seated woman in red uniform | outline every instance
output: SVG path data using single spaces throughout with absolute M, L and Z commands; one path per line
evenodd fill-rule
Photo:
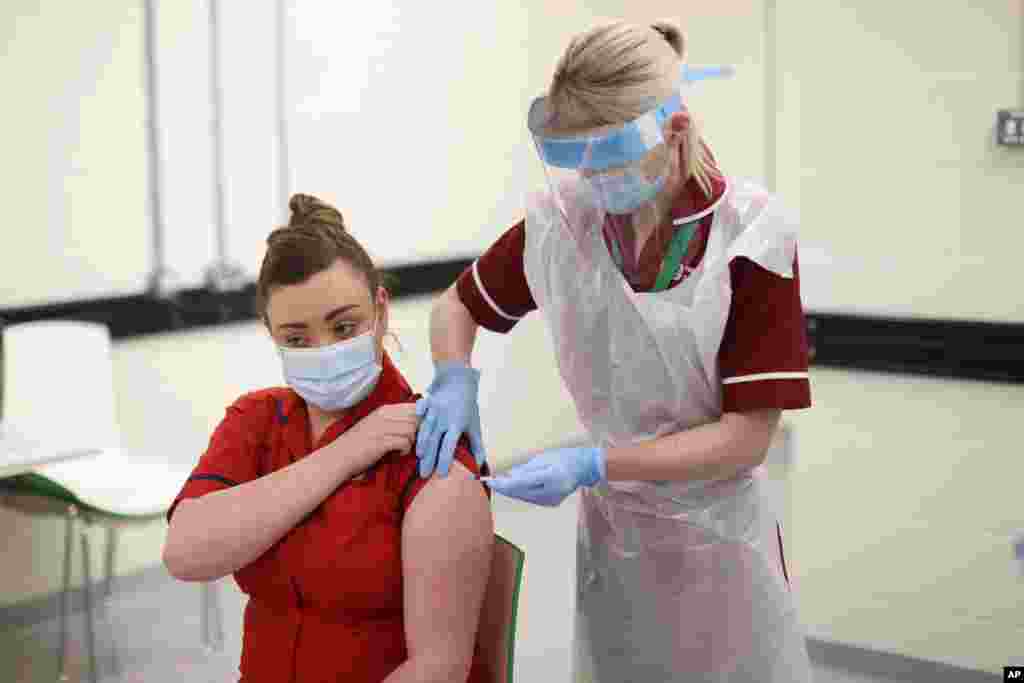
M 368 255 L 346 230 L 339 211 L 311 196 L 293 196 L 290 224 L 271 233 L 258 281 L 259 302 L 266 327 L 279 349 L 288 388 L 272 388 L 246 394 L 229 406 L 207 449 L 168 513 L 169 529 L 162 559 L 172 575 L 183 581 L 210 581 L 231 574 L 248 597 L 240 669 L 244 683 L 387 683 L 483 681 L 482 665 L 474 642 L 489 571 L 494 529 L 486 489 L 474 477 L 481 473 L 464 443 L 449 478 L 420 479 L 414 447 L 418 422 L 415 396 L 381 345 L 388 328 L 388 296 Z M 439 528 L 436 519 L 457 520 Z

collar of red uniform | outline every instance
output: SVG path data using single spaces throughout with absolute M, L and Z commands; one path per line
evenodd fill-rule
M 375 387 L 367 397 L 344 413 L 337 419 L 344 421 L 346 425 L 354 424 L 380 406 L 407 401 L 413 397 L 413 393 L 410 387 L 390 358 L 388 351 L 383 351 L 382 371 Z M 305 402 L 295 391 L 289 388 L 282 401 L 281 410 L 286 418 L 305 410 Z
M 696 178 L 691 177 L 677 196 L 670 211 L 673 224 L 677 225 L 698 220 L 712 213 L 717 207 L 725 195 L 727 188 L 727 182 L 722 175 L 710 175 L 712 193 L 708 196 L 698 183 Z

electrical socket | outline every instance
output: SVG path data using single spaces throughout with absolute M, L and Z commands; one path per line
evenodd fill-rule
M 1024 110 L 1013 110 L 1006 109 L 998 111 L 997 116 L 996 138 L 997 144 L 1007 146 L 1024 146 Z

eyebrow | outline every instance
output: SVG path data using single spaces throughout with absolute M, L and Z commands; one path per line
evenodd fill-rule
M 323 319 L 328 322 L 342 314 L 358 307 L 355 303 L 337 308 L 329 312 Z M 291 322 L 289 323 L 283 323 L 276 326 L 280 329 L 308 329 L 308 324 L 301 322 Z

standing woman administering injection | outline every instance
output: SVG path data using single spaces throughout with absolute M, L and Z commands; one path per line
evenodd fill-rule
M 548 93 L 531 106 L 528 123 L 547 177 L 548 189 L 528 200 L 525 220 L 505 233 L 435 304 L 430 321 L 436 376 L 418 410 L 423 419 L 417 441 L 421 475 L 447 470 L 458 435 L 467 434 L 479 462 L 483 457 L 477 405 L 478 371 L 469 365 L 477 327 L 507 333 L 523 315 L 539 309 L 549 325 L 560 371 L 593 446 L 548 450 L 488 482 L 493 491 L 541 505 L 556 505 L 579 487 L 581 500 L 577 561 L 575 664 L 577 679 L 597 682 L 806 683 L 812 674 L 781 554 L 781 534 L 760 471 L 782 411 L 810 406 L 806 331 L 799 292 L 795 218 L 764 188 L 721 174 L 686 105 L 686 87 L 702 75 L 685 67 L 683 34 L 673 24 L 635 25 L 620 22 L 596 28 L 573 39 L 558 64 Z

